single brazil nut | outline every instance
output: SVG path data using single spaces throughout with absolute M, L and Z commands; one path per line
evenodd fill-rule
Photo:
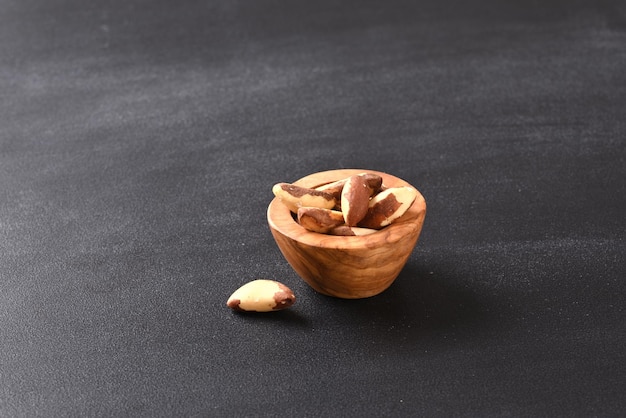
M 344 223 L 344 220 L 342 212 L 324 208 L 306 207 L 300 207 L 297 212 L 297 216 L 299 224 L 308 230 L 320 233 L 327 233 L 332 229 Z
M 272 191 L 274 195 L 294 213 L 297 213 L 299 207 L 317 207 L 331 209 L 335 207 L 337 203 L 337 201 L 332 194 L 317 190 L 303 187 L 287 183 L 278 183 L 273 186 Z
M 367 212 L 370 198 L 375 190 L 369 186 L 369 185 L 364 175 L 354 175 L 348 179 L 343 188 L 341 196 L 341 208 L 345 222 L 349 226 L 355 226 L 363 219 Z
M 344 224 L 331 229 L 328 233 L 332 235 L 343 236 L 362 236 L 371 234 L 379 231 L 375 229 L 356 227 L 351 227 Z
M 247 283 L 240 287 L 231 295 L 227 301 L 227 306 L 237 311 L 246 312 L 268 312 L 280 310 L 290 307 L 295 303 L 296 298 L 294 294 L 288 287 L 281 283 L 276 281 L 264 279 L 259 279 Z
M 417 196 L 417 191 L 411 187 L 404 186 L 400 187 L 389 188 L 379 193 L 370 200 L 368 209 L 366 215 L 358 224 L 359 227 L 375 229 L 380 229 L 388 225 L 400 217 L 410 208 Z

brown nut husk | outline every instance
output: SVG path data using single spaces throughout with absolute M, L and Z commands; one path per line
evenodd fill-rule
M 247 283 L 240 287 L 231 295 L 227 301 L 227 306 L 234 310 L 244 312 L 270 312 L 285 309 L 293 305 L 296 300 L 294 293 L 285 285 L 276 281 L 264 279 L 259 279 Z
M 331 194 L 336 200 L 339 204 L 341 198 L 341 194 L 344 186 L 348 178 L 345 178 L 340 180 L 320 186 L 316 187 L 315 190 L 322 191 Z
M 321 233 L 327 233 L 332 229 L 344 223 L 344 220 L 342 212 L 324 208 L 302 207 L 297 210 L 297 216 L 299 224 L 308 230 Z
M 379 193 L 383 188 L 383 181 L 382 177 L 376 174 L 372 173 L 364 173 L 359 175 L 363 177 L 368 186 L 372 191 L 370 196 Z
M 375 196 L 370 200 L 368 209 L 364 218 L 359 222 L 358 226 L 373 229 L 380 229 L 390 224 L 394 221 L 402 216 L 409 208 L 417 197 L 417 191 L 411 187 L 404 186 L 386 189 Z
M 273 186 L 272 191 L 275 196 L 281 200 L 281 202 L 289 208 L 292 213 L 297 213 L 299 207 L 317 207 L 331 209 L 335 207 L 337 203 L 337 201 L 332 194 L 317 190 L 303 187 L 287 183 L 278 183 Z

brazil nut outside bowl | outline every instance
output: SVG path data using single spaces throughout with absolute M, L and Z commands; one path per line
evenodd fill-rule
M 317 292 L 331 296 L 349 299 L 365 298 L 379 294 L 388 288 L 401 272 L 416 244 L 420 235 L 426 213 L 426 202 L 418 190 L 416 199 L 406 213 L 391 224 L 372 234 L 361 236 L 335 236 L 308 231 L 297 223 L 289 209 L 276 197 L 268 205 L 267 217 L 271 232 L 282 254 L 297 274 Z M 314 173 L 293 183 L 304 187 L 313 188 L 365 172 L 377 174 L 382 177 L 384 186 L 391 187 L 412 186 L 404 180 L 388 174 L 372 170 L 354 169 L 342 169 Z

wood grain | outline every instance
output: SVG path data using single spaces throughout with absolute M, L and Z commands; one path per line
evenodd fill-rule
M 391 285 L 403 268 L 418 240 L 426 214 L 426 201 L 418 190 L 418 196 L 407 212 L 393 224 L 367 236 L 333 236 L 308 231 L 299 225 L 294 219 L 290 211 L 276 198 L 269 204 L 267 213 L 268 223 L 273 236 L 282 254 L 299 276 L 318 292 L 332 296 L 351 299 L 369 297 L 381 293 Z M 389 174 L 371 170 L 357 169 L 343 169 L 314 173 L 299 180 L 294 183 L 306 187 L 314 187 L 364 172 L 378 173 L 383 179 L 383 184 L 388 187 L 411 186 L 407 182 Z

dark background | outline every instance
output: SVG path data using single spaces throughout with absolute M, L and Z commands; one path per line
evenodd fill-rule
M 623 1 L 517 0 L 328 1 L 2 0 L 0 14 L 0 415 L 9 417 L 58 416 L 623 416 L 626 412 L 625 217 L 626 197 L 626 5 Z M 273 184 L 334 168 L 360 168 L 385 171 L 409 181 L 423 193 L 429 205 L 422 236 L 402 274 L 384 294 L 368 299 L 348 301 L 321 296 L 306 286 L 285 263 L 269 232 L 265 214 Z M 226 298 L 240 285 L 263 276 L 291 286 L 299 298 L 292 310 L 262 315 L 240 315 L 225 307 Z

